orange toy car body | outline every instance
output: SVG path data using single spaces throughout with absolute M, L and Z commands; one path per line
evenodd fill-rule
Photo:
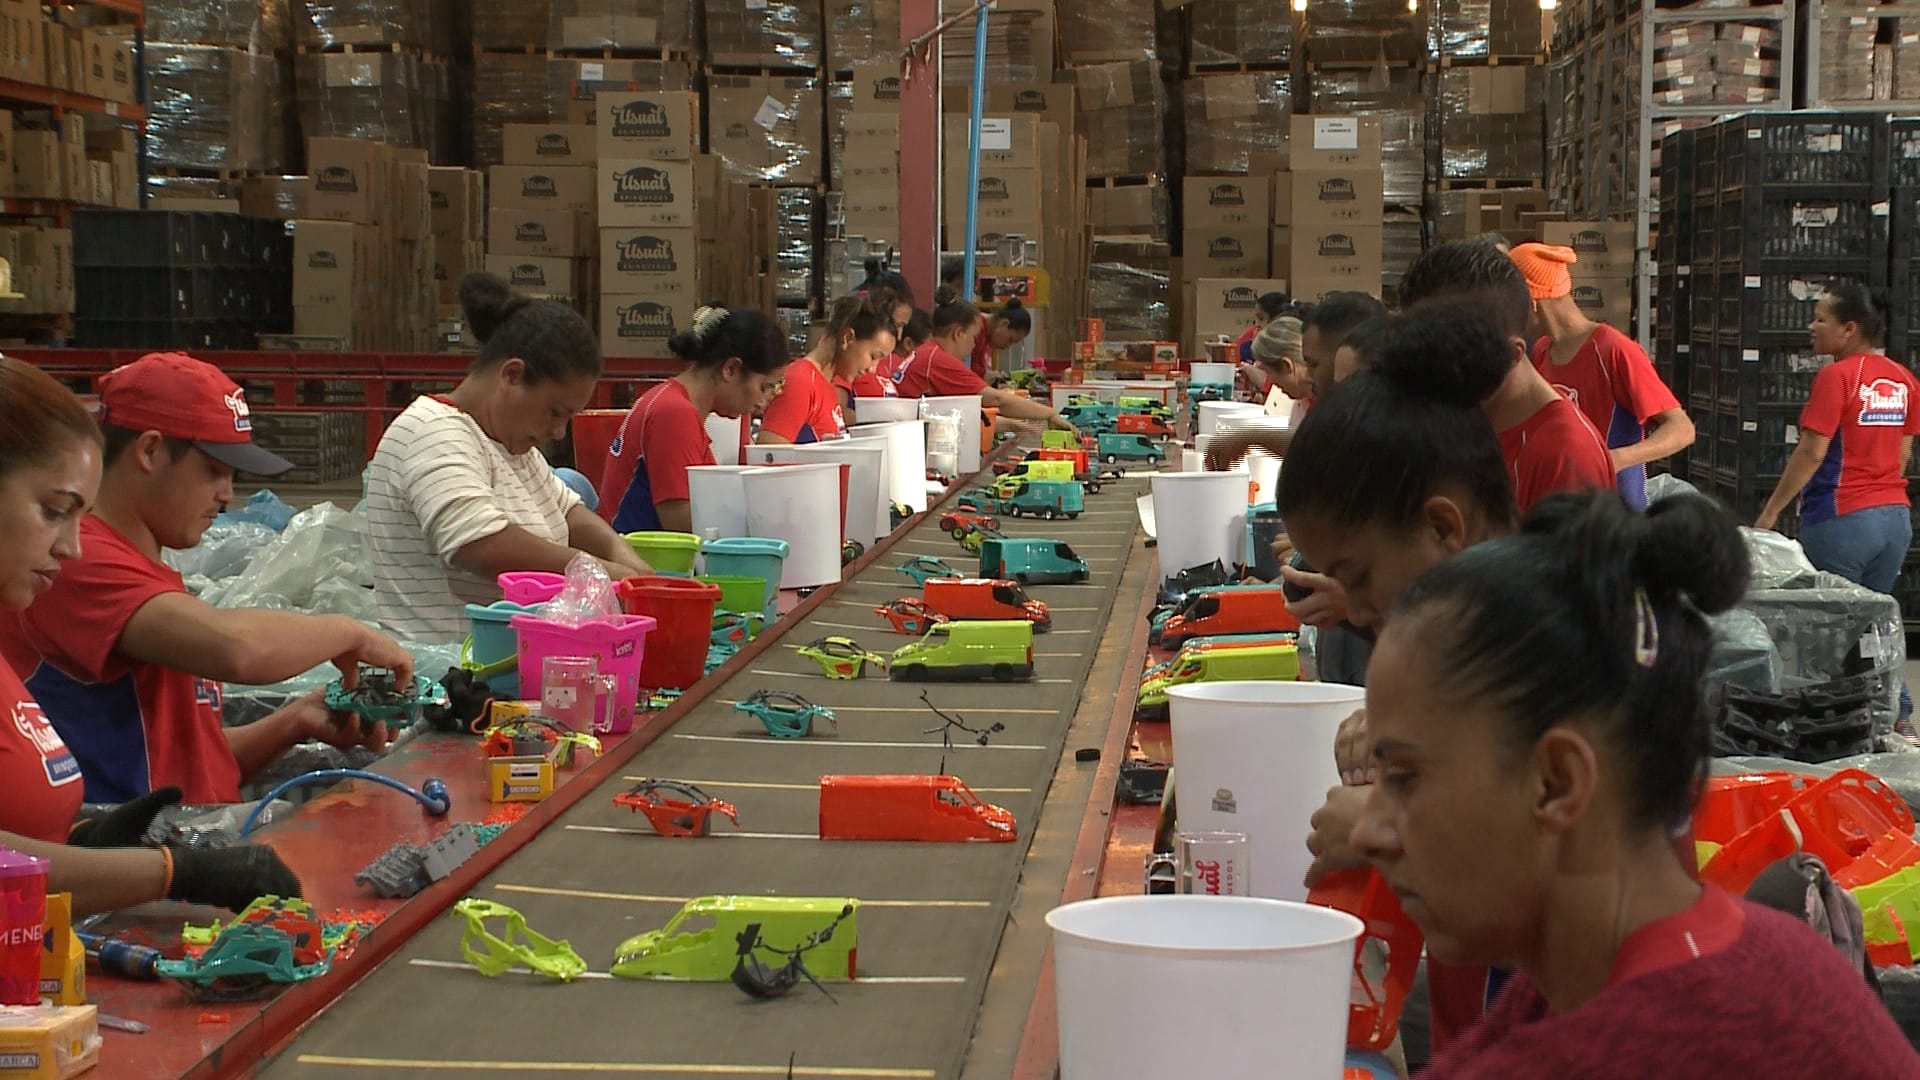
M 888 620 L 896 633 L 919 636 L 925 633 L 931 626 L 948 621 L 948 617 L 929 607 L 920 597 L 904 597 L 873 609 L 874 613 Z
M 1188 613 L 1170 618 L 1161 631 L 1160 643 L 1163 648 L 1178 649 L 1187 639 L 1203 636 L 1261 634 L 1299 630 L 1299 623 L 1287 609 L 1285 595 L 1279 586 L 1253 586 L 1217 590 L 1198 599 Z
M 941 529 L 947 532 L 957 540 L 980 527 L 995 529 L 1000 529 L 1000 520 L 988 514 L 964 511 L 948 511 L 941 515 L 938 522 Z
M 1033 623 L 1036 631 L 1050 628 L 1050 614 L 1044 602 L 1029 598 L 1018 584 L 1011 581 L 980 578 L 929 579 L 923 587 L 924 604 L 927 608 L 949 620 L 1025 620 Z
M 1165 438 L 1174 436 L 1173 429 L 1157 417 L 1149 414 L 1122 413 L 1116 419 L 1115 434 L 1135 434 Z
M 902 841 L 961 842 L 977 840 L 1008 842 L 1018 837 L 1013 815 L 1003 808 L 982 802 L 956 777 L 940 775 L 829 775 L 820 778 L 819 836 L 823 839 Z
M 647 780 L 613 798 L 614 804 L 645 814 L 656 833 L 664 837 L 693 837 L 710 835 L 711 814 L 719 813 L 739 827 L 737 808 L 730 803 L 713 798 L 693 785 L 672 781 Z
M 1090 473 L 1089 453 L 1084 449 L 1076 450 L 1054 449 L 1042 449 L 1035 452 L 1038 460 L 1063 460 L 1072 462 L 1074 474 L 1078 477 Z

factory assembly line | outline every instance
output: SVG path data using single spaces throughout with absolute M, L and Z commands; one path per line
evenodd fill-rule
M 262 1077 L 601 1074 L 911 1078 L 1053 1076 L 1055 1052 L 1044 912 L 1094 891 L 1107 838 L 1116 771 L 1126 749 L 1154 557 L 1139 544 L 1135 501 L 1149 485 L 1140 471 L 1108 485 L 1073 521 L 1001 515 L 993 558 L 1028 540 L 1060 541 L 1088 569 L 1084 583 L 1040 584 L 1046 573 L 1005 598 L 1034 618 L 933 635 L 890 675 L 881 660 L 919 639 L 898 632 L 883 612 L 928 581 L 963 587 L 979 563 L 948 531 L 964 481 L 853 564 L 842 583 L 815 591 L 684 696 L 555 775 L 553 793 L 510 822 L 487 797 L 481 745 L 459 734 L 418 735 L 377 765 L 380 772 L 415 786 L 442 777 L 453 806 L 443 818 L 372 783 L 348 781 L 260 832 L 302 876 L 313 911 L 337 920 L 359 910 L 383 917 L 333 956 L 331 970 L 256 1001 L 191 1000 L 176 983 L 97 977 L 88 988 L 101 1013 L 150 1031 L 107 1030 L 104 1076 Z M 425 845 L 451 828 L 489 824 L 496 835 L 412 898 L 378 898 L 353 878 L 397 841 Z M 123 913 L 100 931 L 157 945 L 180 941 L 178 908 Z M 978 662 L 978 681 L 943 681 L 943 664 Z M 455 1050 L 422 1055 L 427 1032 Z

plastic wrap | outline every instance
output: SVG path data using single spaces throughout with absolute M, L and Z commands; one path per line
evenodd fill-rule
M 1703 686 L 1709 696 L 1718 686 L 1731 685 L 1763 693 L 1779 693 L 1781 680 L 1779 657 L 1766 624 L 1754 613 L 1740 609 L 1734 609 L 1709 618 L 1714 631 L 1714 645 Z
M 1541 33 L 1541 15 L 1537 0 L 1439 0 L 1436 25 L 1438 55 L 1451 57 L 1528 56 L 1540 53 L 1544 44 Z
M 774 197 L 776 242 L 774 257 L 775 294 L 777 304 L 803 305 L 808 303 L 813 291 L 812 283 L 815 258 L 815 222 L 817 197 L 813 191 L 789 188 L 776 192 Z
M 1072 69 L 1076 84 L 1080 131 L 1087 137 L 1087 177 L 1104 178 L 1157 174 L 1165 171 L 1165 85 L 1160 78 L 1156 60 L 1135 61 L 1087 65 Z
M 1293 17 L 1288 0 L 1195 0 L 1187 6 L 1190 21 L 1189 62 L 1194 67 L 1213 65 L 1266 65 L 1283 68 L 1291 64 L 1294 44 L 1292 31 Z
M 567 566 L 565 588 L 545 606 L 541 617 L 564 626 L 577 626 L 591 621 L 609 619 L 621 613 L 622 609 L 606 567 L 597 559 L 583 553 L 574 556 Z
M 1377 69 L 1317 72 L 1313 85 L 1313 109 L 1316 114 L 1377 116 L 1383 126 L 1383 177 L 1385 202 L 1409 205 L 1422 204 L 1426 170 L 1426 99 L 1420 94 L 1421 74 L 1414 69 Z
M 1382 277 L 1381 288 L 1396 293 L 1406 269 L 1423 252 L 1423 225 L 1419 211 L 1412 208 L 1389 208 L 1382 215 Z M 1281 268 L 1275 267 L 1277 277 Z
M 215 521 L 215 526 L 246 523 L 262 525 L 276 533 L 285 528 L 298 513 L 296 509 L 281 499 L 270 490 L 264 489 L 256 492 L 239 509 L 230 509 L 220 514 Z
M 298 101 L 302 130 L 306 136 L 362 139 L 410 148 L 438 150 L 439 119 L 448 114 L 452 95 L 448 65 L 400 53 L 325 53 L 297 57 Z
M 1189 79 L 1181 83 L 1186 145 L 1186 171 L 1190 174 L 1270 174 L 1287 168 L 1292 95 L 1290 75 L 1283 73 L 1236 73 Z
M 748 183 L 812 184 L 823 176 L 822 141 L 824 98 L 818 79 L 806 76 L 713 75 L 707 78 L 708 147 L 729 176 Z
M 167 550 L 163 552 L 164 561 L 187 579 L 189 590 L 198 593 L 204 591 L 205 584 L 230 579 L 243 572 L 256 554 L 278 540 L 279 532 L 266 524 L 244 521 L 223 522 L 216 520 L 194 548 L 183 550 Z M 196 580 L 202 584 L 201 588 L 194 588 Z
M 985 71 L 988 85 L 1053 81 L 1054 45 L 1054 8 L 1052 0 L 999 0 L 989 20 Z M 970 23 L 943 36 L 943 82 L 949 89 L 972 86 L 975 35 Z
M 1315 60 L 1352 62 L 1413 60 L 1424 58 L 1426 42 L 1421 16 L 1408 10 L 1402 0 L 1317 0 L 1308 10 L 1307 39 L 1308 55 Z
M 658 0 L 552 0 L 534 7 L 549 14 L 547 37 L 550 48 L 583 50 L 653 48 L 689 53 L 697 43 L 696 5 Z
M 364 541 L 365 521 L 331 503 L 322 503 L 296 516 L 283 532 L 266 546 L 257 550 L 239 575 L 211 584 L 200 598 L 219 608 L 266 608 L 304 612 L 343 614 L 371 623 L 378 622 L 371 577 L 366 567 Z
M 1897 601 L 1830 574 L 1816 573 L 1807 578 L 1808 587 L 1750 590 L 1741 607 L 1757 615 L 1767 627 L 1779 657 L 1781 690 L 1789 690 L 1848 677 L 1871 676 L 1875 681 L 1875 731 L 1883 746 L 1889 742 L 1897 710 L 1905 660 L 1905 631 Z
M 549 0 L 515 0 L 511 3 L 485 2 L 473 4 L 471 14 L 471 34 L 474 44 L 481 48 L 522 48 L 548 40 L 551 5 Z
M 150 0 L 145 6 L 145 34 L 149 47 L 158 42 L 226 46 L 268 55 L 287 49 L 292 43 L 287 0 Z
M 281 120 L 286 100 L 275 59 L 228 47 L 154 42 L 145 45 L 148 102 L 147 152 L 154 167 L 216 171 L 276 171 L 286 166 L 274 149 L 284 150 L 285 139 L 271 137 Z
M 810 349 L 812 344 L 811 338 L 812 320 L 811 312 L 805 308 L 783 308 L 774 311 L 775 319 L 788 343 L 791 355 L 800 356 Z
M 399 45 L 424 50 L 432 49 L 433 3 L 429 0 L 290 0 L 296 43 L 307 49 L 327 48 L 349 45 Z
M 1752 569 L 1751 588 L 1755 590 L 1773 590 L 1808 587 L 1817 573 L 1798 542 L 1777 532 L 1742 526 L 1741 532 L 1747 547 Z
M 704 5 L 707 57 L 715 65 L 813 70 L 822 66 L 823 13 L 819 0 L 709 0 Z
M 1156 56 L 1156 22 L 1157 0 L 1057 0 L 1057 24 L 1063 60 L 1070 65 L 1130 60 L 1143 56 L 1150 58 Z
M 957 412 L 933 412 L 923 402 L 922 417 L 927 423 L 926 444 L 928 470 L 941 476 L 955 477 L 959 475 L 960 450 L 964 429 L 963 420 Z
M 1497 66 L 1493 67 L 1453 67 L 1442 70 L 1438 81 L 1442 178 L 1451 179 L 1535 179 L 1545 175 L 1544 115 L 1545 69 L 1537 66 Z
M 482 167 L 500 164 L 503 156 L 502 125 L 509 123 L 545 123 L 552 119 L 551 94 L 530 93 L 528 88 L 547 84 L 549 77 L 547 58 L 539 54 L 479 53 L 473 59 L 471 110 L 475 164 Z
M 1107 238 L 1094 238 L 1089 277 L 1089 317 L 1105 320 L 1105 334 L 1108 341 L 1165 341 L 1173 339 L 1169 286 L 1170 249 L 1163 243 Z
M 553 56 L 545 62 L 548 110 L 554 122 L 568 121 L 570 113 L 580 114 L 582 103 L 591 103 L 597 94 L 632 91 L 687 90 L 694 87 L 692 66 L 684 59 L 610 59 Z M 503 85 L 488 87 L 488 93 L 525 94 L 527 83 L 509 82 Z
M 900 53 L 900 0 L 827 0 L 825 17 L 827 63 L 835 73 L 848 73 L 857 65 L 897 63 Z

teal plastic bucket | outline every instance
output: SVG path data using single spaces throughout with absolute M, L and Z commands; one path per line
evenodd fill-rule
M 504 661 L 517 659 L 519 637 L 510 624 L 513 615 L 540 613 L 542 605 L 525 606 L 502 600 L 486 606 L 470 604 L 465 608 L 470 627 L 467 660 L 475 668 L 491 672 L 485 679 L 496 695 L 511 697 L 517 696 L 519 680 L 517 666 L 500 667 Z
M 767 592 L 765 580 L 755 577 L 701 575 L 696 580 L 717 586 L 722 590 L 718 609 L 731 612 L 751 612 L 762 611 Z
M 765 594 L 761 609 L 772 615 L 775 611 L 784 561 L 791 550 L 788 542 L 779 538 L 718 538 L 704 545 L 703 552 L 706 574 L 718 577 L 759 578 L 765 583 Z

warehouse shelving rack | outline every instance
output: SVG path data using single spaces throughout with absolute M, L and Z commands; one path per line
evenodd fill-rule
M 1805 0 L 1805 36 L 1804 69 L 1806 76 L 1801 97 L 1801 107 L 1831 111 L 1863 111 L 1902 115 L 1920 115 L 1920 99 L 1875 101 L 1828 101 L 1821 77 L 1821 62 L 1826 48 L 1823 31 L 1823 20 L 1830 15 L 1852 16 L 1879 19 L 1893 18 L 1914 20 L 1920 26 L 1920 2 L 1913 0 L 1862 7 L 1844 3 L 1835 4 L 1825 0 Z

